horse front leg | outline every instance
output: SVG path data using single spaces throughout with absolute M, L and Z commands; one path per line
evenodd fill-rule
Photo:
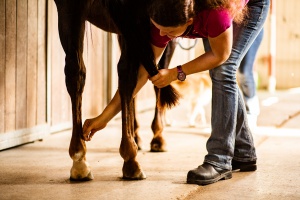
M 130 61 L 126 55 L 127 51 L 125 43 L 121 39 L 120 41 L 122 52 L 121 57 L 118 64 L 119 86 L 119 92 L 121 101 L 122 129 L 122 135 L 121 142 L 119 150 L 120 154 L 124 161 L 122 170 L 124 179 L 136 180 L 145 179 L 146 177 L 137 160 L 138 147 L 135 141 L 134 123 L 135 117 L 135 104 L 133 96 L 133 92 L 136 85 L 133 77 L 130 72 L 135 70 L 128 68 L 133 66 Z
M 65 78 L 67 90 L 71 99 L 72 109 L 72 124 L 73 122 L 72 136 L 69 148 L 69 154 L 73 161 L 73 165 L 70 171 L 70 179 L 82 181 L 88 180 L 92 180 L 93 176 L 89 165 L 86 161 L 86 147 L 85 142 L 82 138 L 82 115 L 81 111 L 82 101 L 82 95 L 85 83 L 86 71 L 82 56 L 83 50 L 84 25 L 85 21 L 83 18 L 84 6 L 79 4 L 78 2 L 66 1 L 56 1 L 58 12 L 58 20 L 59 32 L 61 43 L 66 54 L 65 63 Z
M 145 173 L 144 173 L 139 164 L 136 158 L 138 151 L 138 147 L 135 141 L 134 136 L 134 113 L 133 111 L 134 103 L 133 99 L 128 99 L 123 95 L 122 94 L 121 89 L 120 92 L 122 100 L 122 138 L 120 147 L 119 151 L 121 156 L 124 160 L 123 169 L 122 167 L 123 177 L 125 179 L 136 180 L 145 179 L 146 177 Z

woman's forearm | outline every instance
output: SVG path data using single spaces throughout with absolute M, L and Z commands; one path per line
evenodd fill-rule
M 209 51 L 205 53 L 193 60 L 181 66 L 183 70 L 187 75 L 195 73 L 212 69 L 219 66 L 225 62 L 228 58 L 230 56 L 232 45 L 232 27 L 230 27 L 224 32 L 218 36 L 214 38 L 209 38 L 210 48 L 211 46 L 211 51 Z
M 106 123 L 107 123 L 121 111 L 121 99 L 119 91 L 119 89 L 118 89 L 115 94 L 111 101 L 109 103 L 100 115 L 101 119 Z M 138 79 L 137 84 L 133 92 L 133 97 L 137 96 L 136 95 L 145 84 L 147 82 L 148 78 L 148 74 L 146 70 L 142 66 L 139 68 Z
M 104 122 L 107 123 L 121 111 L 121 100 L 119 92 L 119 89 L 118 89 L 115 94 L 111 101 L 109 103 L 100 115 L 99 117 L 101 117 Z

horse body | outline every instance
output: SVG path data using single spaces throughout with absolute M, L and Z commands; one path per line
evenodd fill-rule
M 66 55 L 65 62 L 65 76 L 67 90 L 71 98 L 73 127 L 69 150 L 69 154 L 73 161 L 73 165 L 71 171 L 70 179 L 75 180 L 91 180 L 93 177 L 89 165 L 86 160 L 86 146 L 85 142 L 82 138 L 82 115 L 81 111 L 82 97 L 85 82 L 86 70 L 83 60 L 83 43 L 86 21 L 90 22 L 102 30 L 118 34 L 120 39 L 121 56 L 118 64 L 119 86 L 119 91 L 121 96 L 122 112 L 122 138 L 120 148 L 120 154 L 124 160 L 123 169 L 123 178 L 130 179 L 145 179 L 145 175 L 136 159 L 137 152 L 140 141 L 138 134 L 138 124 L 135 118 L 134 107 L 134 101 L 132 94 L 137 82 L 137 76 L 138 68 L 142 63 L 151 77 L 158 72 L 154 62 L 153 53 L 150 44 L 150 24 L 149 19 L 146 14 L 146 0 L 54 0 L 56 4 L 58 13 L 58 26 L 61 43 Z M 177 97 L 172 88 L 168 87 L 164 89 L 166 95 L 161 99 L 161 106 L 156 108 L 155 116 L 151 126 L 154 134 L 151 146 L 151 151 L 165 151 L 165 145 L 162 135 L 163 126 L 161 116 L 163 113 L 166 105 L 173 105 L 177 102 Z M 162 56 L 165 58 L 160 61 L 161 66 L 167 66 L 170 60 L 170 56 Z M 173 53 L 175 45 L 173 45 L 171 50 L 166 51 Z M 156 87 L 156 95 L 159 91 Z

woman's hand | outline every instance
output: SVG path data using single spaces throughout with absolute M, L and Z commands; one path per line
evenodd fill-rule
M 100 130 L 106 127 L 107 124 L 105 123 L 103 123 L 103 121 L 99 115 L 98 117 L 90 119 L 85 120 L 83 127 L 83 139 L 86 141 L 90 141 L 95 133 Z
M 173 69 L 160 69 L 158 74 L 157 74 L 154 76 L 149 78 L 149 79 L 156 87 L 161 88 L 165 87 L 171 83 L 173 81 L 177 79 L 177 69 L 175 68 L 171 68 Z

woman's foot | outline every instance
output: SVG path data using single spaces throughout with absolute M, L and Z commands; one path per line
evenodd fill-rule
M 232 178 L 232 174 L 231 170 L 227 170 L 216 167 L 208 163 L 204 163 L 197 168 L 189 171 L 187 175 L 187 183 L 191 184 L 206 185 L 213 183 L 214 183 L 220 180 L 224 180 Z

